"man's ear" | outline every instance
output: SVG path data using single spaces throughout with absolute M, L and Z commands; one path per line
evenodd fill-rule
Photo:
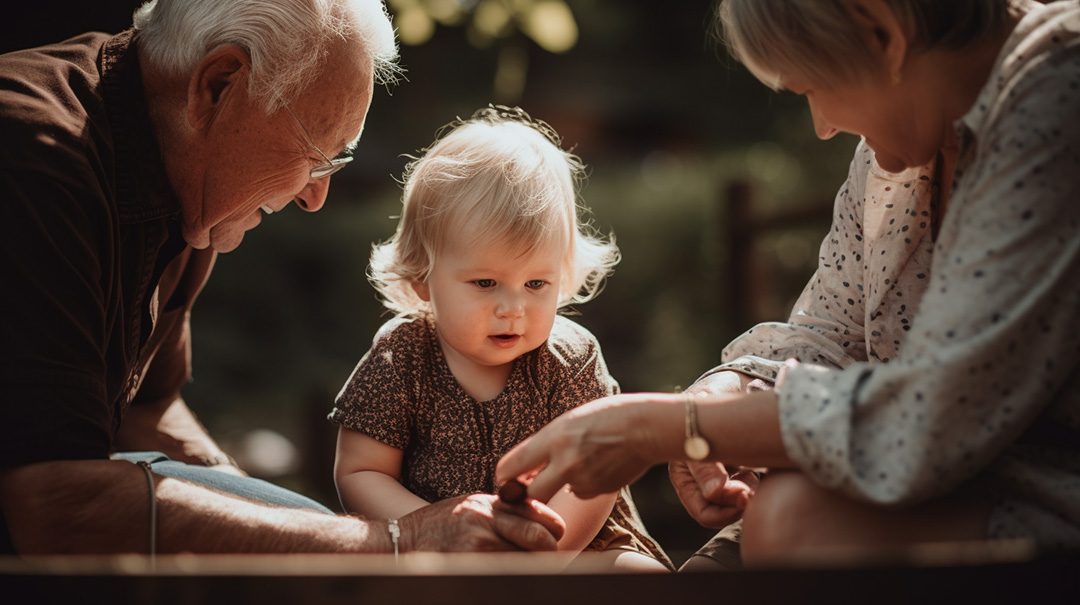
M 225 100 L 242 87 L 246 87 L 250 70 L 250 58 L 247 52 L 235 45 L 225 45 L 206 55 L 196 68 L 190 79 L 187 96 L 188 121 L 194 129 L 201 130 L 207 127 Z
M 413 279 L 411 282 L 412 287 L 417 296 L 424 302 L 430 302 L 430 291 L 428 285 L 426 282 Z
M 883 0 L 857 0 L 851 4 L 851 14 L 856 23 L 860 27 L 861 33 L 877 56 L 881 58 L 887 71 L 886 75 L 895 79 L 902 73 L 909 48 L 909 35 L 890 6 Z

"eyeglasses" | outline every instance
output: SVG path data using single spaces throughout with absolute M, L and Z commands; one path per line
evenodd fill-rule
M 288 104 L 284 104 L 284 107 L 293 118 L 303 131 L 308 140 L 311 145 L 326 162 L 317 165 L 310 170 L 310 177 L 313 179 L 319 179 L 328 177 L 340 170 L 347 164 L 355 159 L 351 156 L 346 156 L 333 159 L 328 158 L 314 142 L 308 130 L 291 109 Z

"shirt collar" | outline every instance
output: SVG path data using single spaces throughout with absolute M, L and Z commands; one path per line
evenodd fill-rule
M 970 133 L 983 132 L 988 122 L 995 117 L 999 108 L 999 100 L 1007 96 L 1009 88 L 1015 84 L 1038 55 L 1057 44 L 1053 40 L 1055 33 L 1064 34 L 1057 22 L 1059 16 L 1069 10 L 1068 3 L 1042 5 L 1030 0 L 1024 0 L 1018 3 L 1018 8 L 1024 15 L 1004 44 L 991 71 L 990 75 L 971 108 L 954 124 L 962 133 L 964 128 Z M 1074 38 L 1078 32 L 1071 32 Z
M 146 105 L 136 46 L 135 30 L 129 29 L 109 39 L 104 46 L 101 58 L 102 82 L 102 94 L 114 142 L 116 165 L 116 203 L 121 223 L 141 222 L 180 215 L 180 202 L 169 184 L 159 146 L 154 136 Z

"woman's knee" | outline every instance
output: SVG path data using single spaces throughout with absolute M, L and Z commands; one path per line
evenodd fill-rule
M 984 540 L 991 509 L 989 496 L 976 486 L 963 487 L 944 497 L 903 509 L 892 509 L 855 500 L 817 485 L 801 473 L 789 471 L 769 474 L 758 487 L 743 517 L 742 555 L 744 563 L 751 565 L 784 556 L 799 556 L 823 549 L 846 549 L 903 545 L 920 542 Z
M 823 512 L 827 512 L 830 495 L 800 472 L 771 472 L 763 479 L 743 516 L 743 532 L 741 542 L 741 550 L 743 562 L 750 564 L 796 551 L 813 543 L 816 535 L 821 529 Z

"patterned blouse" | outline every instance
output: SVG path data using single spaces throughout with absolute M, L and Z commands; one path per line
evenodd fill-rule
M 805 363 L 789 373 L 779 391 L 782 435 L 787 453 L 815 482 L 865 500 L 890 505 L 907 505 L 935 498 L 975 478 L 995 496 L 988 537 L 1028 537 L 1045 549 L 1080 548 L 1080 4 L 1073 0 L 1032 8 L 1008 40 L 989 79 L 970 111 L 955 124 L 961 143 L 952 194 L 940 226 L 935 223 L 936 163 L 894 174 L 881 170 L 864 141 L 858 146 L 847 181 L 837 196 L 831 230 L 821 245 L 819 265 L 786 323 L 766 323 L 749 330 L 725 348 L 722 367 L 773 380 L 780 360 L 793 357 Z
M 619 392 L 617 383 L 609 374 L 595 337 L 587 329 L 559 315 L 545 344 L 515 360 L 505 388 L 495 399 L 479 402 L 464 391 L 450 371 L 438 341 L 435 326 L 430 317 L 393 319 L 383 326 L 339 395 L 329 418 L 344 427 L 361 432 L 404 452 L 401 483 L 416 495 L 430 502 L 471 493 L 495 493 L 495 466 L 504 453 L 561 414 L 583 403 Z M 655 558 L 673 569 L 671 561 L 646 531 L 627 488 L 623 489 L 606 524 L 587 550 L 630 549 Z

